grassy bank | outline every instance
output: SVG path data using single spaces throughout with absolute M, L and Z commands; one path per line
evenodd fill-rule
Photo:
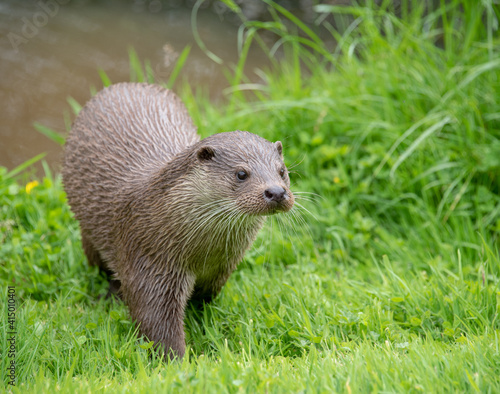
M 188 350 L 183 361 L 169 364 L 148 356 L 149 343 L 138 336 L 123 304 L 98 298 L 107 290 L 107 282 L 85 263 L 76 222 L 69 211 L 59 176 L 46 169 L 46 176 L 35 184 L 29 172 L 0 169 L 0 281 L 5 301 L 8 286 L 15 286 L 17 299 L 16 326 L 16 392 L 160 391 L 213 392 L 345 392 L 390 391 L 399 392 L 500 391 L 500 38 L 495 28 L 499 15 L 492 3 L 463 0 L 424 10 L 403 1 L 399 10 L 375 6 L 338 7 L 320 6 L 324 31 L 312 31 L 275 4 L 275 22 L 247 22 L 247 37 L 241 48 L 241 63 L 231 72 L 232 84 L 226 104 L 215 106 L 201 93 L 192 91 L 188 84 L 176 85 L 202 135 L 233 129 L 249 130 L 271 140 L 282 140 L 287 163 L 292 171 L 292 190 L 314 194 L 298 194 L 303 220 L 270 221 L 217 299 L 202 311 L 189 309 L 186 320 Z M 282 60 L 262 73 L 262 83 L 249 83 L 242 71 L 250 39 L 257 43 L 256 30 L 267 30 L 280 37 Z M 6 384 L 8 334 L 4 328 L 0 333 L 2 381 Z M 0 303 L 1 324 L 7 329 L 7 301 Z M 136 63 L 133 78 L 143 77 Z M 339 43 L 334 47 L 329 44 L 328 34 Z

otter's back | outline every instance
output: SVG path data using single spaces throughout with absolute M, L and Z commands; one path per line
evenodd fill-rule
M 173 92 L 156 85 L 141 83 L 120 83 L 109 87 L 100 92 L 87 103 L 76 119 L 66 143 L 64 163 L 65 169 L 71 168 L 72 177 L 78 171 L 85 179 L 85 174 L 96 171 L 104 178 L 110 177 L 119 183 L 121 181 L 130 182 L 132 178 L 146 176 L 165 165 L 172 157 L 186 147 L 199 141 L 196 129 L 183 103 Z
M 71 208 L 80 222 L 82 229 L 91 233 L 96 246 L 108 239 L 107 232 L 112 228 L 113 211 L 125 202 L 127 190 L 140 190 L 146 178 L 163 167 L 180 151 L 200 140 L 195 127 L 184 105 L 174 93 L 159 86 L 139 83 L 120 83 L 102 90 L 85 105 L 76 119 L 64 147 L 63 182 Z

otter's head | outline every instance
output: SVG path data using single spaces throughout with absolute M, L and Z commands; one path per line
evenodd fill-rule
M 290 210 L 294 203 L 294 197 L 290 189 L 290 182 L 288 172 L 283 160 L 282 145 L 280 141 L 272 143 L 254 134 L 244 131 L 236 131 L 216 134 L 204 139 L 194 146 L 196 158 L 198 163 L 197 170 L 201 176 L 203 185 L 199 185 L 199 189 L 204 195 L 209 189 L 210 199 L 215 199 L 230 203 L 238 212 L 250 215 L 269 215 Z

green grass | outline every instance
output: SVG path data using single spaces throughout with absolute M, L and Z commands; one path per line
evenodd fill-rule
M 149 354 L 148 341 L 138 337 L 124 304 L 97 298 L 107 291 L 107 282 L 87 265 L 79 242 L 78 225 L 68 209 L 59 175 L 53 175 L 45 165 L 46 176 L 28 193 L 25 186 L 33 177 L 29 172 L 0 170 L 0 279 L 4 301 L 0 302 L 1 325 L 6 325 L 6 286 L 15 285 L 19 303 L 17 314 L 17 386 L 13 392 L 171 392 L 404 392 L 500 392 L 500 40 L 495 25 L 500 13 L 492 2 L 454 1 L 440 3 L 427 13 L 414 2 L 402 2 L 401 10 L 390 10 L 392 2 L 351 7 L 318 6 L 318 11 L 335 14 L 323 20 L 324 31 L 310 29 L 274 4 L 275 21 L 247 23 L 247 41 L 242 41 L 242 60 L 231 73 L 232 86 L 225 103 L 214 106 L 204 94 L 176 81 L 175 87 L 185 101 L 203 137 L 223 130 L 246 129 L 271 140 L 282 140 L 295 191 L 308 192 L 297 201 L 309 211 L 300 210 L 306 226 L 297 218 L 269 222 L 218 298 L 202 311 L 189 308 L 186 319 L 188 351 L 182 362 L 166 363 Z M 264 28 L 282 37 L 282 59 L 262 73 L 263 83 L 250 83 L 242 71 L 250 38 L 263 45 L 255 32 Z M 132 55 L 133 79 L 150 80 L 151 76 Z M 339 44 L 332 50 L 324 33 L 327 29 Z M 7 348 L 6 330 L 0 330 L 0 351 Z M 2 354 L 0 369 L 6 372 L 8 359 Z M 335 19 L 339 32 L 330 26 Z

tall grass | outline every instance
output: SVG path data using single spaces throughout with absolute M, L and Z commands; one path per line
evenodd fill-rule
M 500 239 L 500 41 L 497 28 L 499 12 L 491 1 L 454 1 L 446 2 L 402 2 L 395 10 L 392 2 L 366 2 L 348 7 L 317 5 L 318 26 L 306 26 L 280 6 L 268 1 L 275 19 L 267 22 L 245 21 L 241 33 L 241 60 L 232 71 L 226 104 L 215 107 L 208 98 L 186 84 L 176 85 L 203 137 L 218 131 L 245 129 L 283 143 L 295 191 L 315 193 L 298 200 L 307 210 L 300 219 L 270 222 L 216 300 L 201 311 L 190 307 L 185 321 L 189 349 L 183 361 L 169 364 L 147 354 L 150 343 L 138 336 L 123 304 L 97 298 L 106 291 L 107 282 L 85 263 L 78 236 L 78 227 L 66 204 L 59 177 L 50 173 L 36 186 L 25 187 L 30 174 L 0 169 L 0 282 L 5 286 L 15 284 L 20 300 L 18 315 L 18 391 L 115 391 L 260 392 L 473 391 L 496 392 L 500 390 Z M 243 71 L 248 49 L 254 43 L 275 56 L 268 69 L 258 71 L 262 81 L 251 81 Z M 133 79 L 151 80 L 138 59 L 131 59 Z M 275 47 L 265 48 L 262 29 L 277 36 Z M 0 348 L 6 349 L 6 333 L 2 329 Z M 6 370 L 4 356 L 0 368 Z
M 407 222 L 419 219 L 447 229 L 450 221 L 469 222 L 471 233 L 465 231 L 463 242 L 484 232 L 492 233 L 496 240 L 499 214 L 500 169 L 499 74 L 498 38 L 493 42 L 494 32 L 492 25 L 485 29 L 482 21 L 491 19 L 494 4 L 486 2 L 481 8 L 475 2 L 455 2 L 440 5 L 436 10 L 424 9 L 425 2 L 410 5 L 402 1 L 405 19 L 400 19 L 386 9 L 393 3 L 385 1 L 380 8 L 369 2 L 363 7 L 317 6 L 317 11 L 347 14 L 352 22 L 343 34 L 331 30 L 338 43 L 333 54 L 324 55 L 328 50 L 318 36 L 277 5 L 275 9 L 294 22 L 292 33 L 278 20 L 267 24 L 247 22 L 248 29 L 267 29 L 281 36 L 287 61 L 263 75 L 263 84 L 254 89 L 252 98 L 247 97 L 252 88 L 244 84 L 246 99 L 239 99 L 235 105 L 216 109 L 214 116 L 199 115 L 199 99 L 189 100 L 199 124 L 218 130 L 241 128 L 258 131 L 271 139 L 285 138 L 289 162 L 300 162 L 300 171 L 314 175 L 311 182 L 298 181 L 301 188 L 329 196 L 321 208 L 331 211 L 328 222 L 337 217 L 332 208 L 343 202 L 371 218 L 395 226 L 391 230 L 408 235 Z M 297 27 L 302 27 L 302 34 L 294 34 Z

